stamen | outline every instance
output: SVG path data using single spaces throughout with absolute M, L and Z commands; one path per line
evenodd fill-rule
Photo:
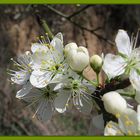
M 40 37 L 43 43 L 45 44 L 46 42 L 45 38 L 46 37 L 42 36 Z
M 132 131 L 129 130 L 127 131 L 128 135 L 133 135 Z
M 107 124 L 108 129 L 109 128 L 112 128 L 112 124 Z
M 128 115 L 124 115 L 124 116 L 128 121 L 129 119 Z
M 20 78 L 20 76 L 21 75 L 17 74 L 17 78 Z
M 120 114 L 118 113 L 114 116 L 116 116 L 116 118 L 120 118 Z
M 136 36 L 134 46 L 134 50 L 136 47 L 138 38 L 140 29 L 138 29 Z
M 46 36 L 49 43 L 49 45 L 51 41 L 50 40 L 48 36 L 48 33 L 45 33 Z
M 122 134 L 121 130 L 117 130 L 117 133 L 115 133 L 119 135 L 120 133 L 122 136 L 123 132 Z
M 47 80 L 43 81 L 47 84 L 48 84 L 48 81 Z
M 115 73 L 116 71 L 118 75 L 127 65 L 127 64 L 123 62 L 121 66 L 117 69 L 116 69 Z
M 40 110 L 41 104 L 40 105 L 37 109 L 32 117 L 33 118 L 35 118 L 36 115 L 39 110 Z
M 48 62 L 44 60 L 42 60 L 41 63 L 43 65 L 47 64 Z
M 125 125 L 128 126 L 130 126 L 134 124 L 133 121 L 127 120 L 126 122 L 125 120 Z

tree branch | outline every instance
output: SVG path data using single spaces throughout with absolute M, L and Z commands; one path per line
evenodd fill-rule
M 69 16 L 67 17 L 70 19 L 75 16 L 79 14 L 90 7 L 92 5 L 87 5 L 85 6 L 79 10 L 78 10 Z
M 41 27 L 43 27 L 43 28 L 45 32 L 46 33 L 47 33 L 49 38 L 52 39 L 53 39 L 54 36 L 49 27 L 46 20 L 42 19 L 40 16 L 39 11 L 35 9 L 34 5 L 31 5 L 33 13 L 34 17 L 35 15 L 36 20 Z
M 109 44 L 113 46 L 116 44 L 110 40 L 109 40 L 106 38 L 100 35 L 95 32 L 96 31 L 102 28 L 100 27 L 98 27 L 94 29 L 90 29 L 80 25 L 80 24 L 72 20 L 72 18 L 69 18 L 72 16 L 68 16 L 61 12 L 49 5 L 47 5 L 48 8 L 55 13 L 60 16 L 64 18 L 73 24 L 77 27 L 83 30 L 85 30 L 93 34 L 98 37 L 98 38 L 103 40 L 107 42 Z

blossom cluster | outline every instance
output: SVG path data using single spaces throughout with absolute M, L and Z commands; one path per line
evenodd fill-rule
M 123 89 L 115 91 L 111 91 L 105 94 L 99 98 L 103 103 L 105 110 L 113 115 L 117 118 L 117 123 L 110 120 L 105 127 L 103 125 L 99 127 L 104 128 L 104 135 L 140 135 L 140 105 L 137 106 L 137 111 L 135 111 L 134 107 L 128 103 L 128 98 L 134 100 L 139 104 L 140 102 L 140 87 L 139 89 L 140 81 L 140 48 L 136 48 L 138 35 L 130 39 L 126 31 L 122 30 L 119 30 L 116 36 L 115 41 L 118 51 L 118 55 L 111 54 L 107 54 L 101 57 L 98 55 L 94 55 L 90 57 L 87 48 L 83 46 L 78 46 L 74 42 L 64 45 L 63 41 L 63 37 L 61 33 L 56 34 L 50 42 L 49 38 L 47 41 L 42 35 L 39 41 L 31 45 L 31 50 L 26 52 L 22 55 L 17 58 L 17 60 L 12 59 L 13 62 L 16 68 L 15 70 L 9 70 L 9 74 L 11 75 L 11 81 L 16 84 L 23 86 L 16 94 L 16 98 L 21 99 L 27 102 L 36 107 L 36 110 L 34 116 L 35 117 L 42 121 L 46 121 L 50 119 L 55 111 L 60 113 L 64 113 L 68 108 L 72 100 L 73 105 L 81 112 L 87 114 L 91 112 L 94 100 L 94 98 L 98 98 L 94 94 L 100 86 L 99 75 L 101 69 L 105 72 L 108 82 L 117 77 L 122 78 L 129 78 L 131 85 L 127 89 Z M 89 66 L 92 68 L 96 74 L 96 80 L 92 81 L 86 78 L 83 73 L 84 69 Z
M 50 119 L 54 111 L 61 113 L 65 112 L 69 105 L 71 98 L 74 105 L 79 111 L 87 114 L 91 112 L 92 106 L 92 94 L 96 88 L 85 79 L 83 78 L 82 71 L 88 66 L 89 62 L 89 56 L 88 52 L 86 48 L 82 46 L 78 47 L 75 43 L 69 43 L 64 48 L 63 41 L 63 37 L 61 33 L 59 33 L 50 41 L 46 42 L 45 37 L 41 37 L 40 43 L 33 43 L 31 47 L 31 51 L 28 51 L 24 54 L 18 57 L 16 61 L 12 59 L 16 67 L 16 70 L 10 70 L 11 80 L 12 82 L 17 84 L 22 85 L 22 88 L 17 92 L 16 97 L 32 104 L 37 108 L 35 112 L 34 116 L 36 116 L 39 120 L 46 121 Z

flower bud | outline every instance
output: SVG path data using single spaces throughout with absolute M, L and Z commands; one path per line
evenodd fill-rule
M 105 94 L 104 94 L 102 99 L 104 104 L 104 106 L 107 112 L 108 112 L 115 115 L 119 113 L 120 115 L 127 107 L 127 103 L 125 99 L 118 93 L 114 91 L 110 91 L 112 92 L 109 92 Z
M 98 73 L 100 72 L 103 62 L 101 57 L 98 55 L 93 55 L 90 59 L 90 65 L 95 72 Z
M 66 45 L 65 48 L 64 52 L 68 63 L 72 70 L 76 71 L 77 72 L 82 72 L 85 68 L 86 67 L 88 66 L 89 62 L 89 55 L 88 51 L 85 47 L 81 46 L 77 47 L 77 44 L 75 43 L 70 43 Z
M 65 56 L 69 55 L 71 53 L 69 52 L 78 48 L 76 43 L 72 43 L 74 42 L 67 44 L 65 47 L 64 52 Z
M 71 55 L 71 60 L 70 58 L 71 62 L 70 60 L 70 66 L 74 71 L 81 72 L 86 68 L 84 67 L 87 67 L 89 63 L 89 57 L 88 53 L 85 49 L 84 47 L 79 47 L 75 52 L 74 50 L 72 54 Z

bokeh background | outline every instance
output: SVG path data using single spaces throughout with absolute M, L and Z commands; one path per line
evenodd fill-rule
M 74 41 L 79 45 L 82 45 L 88 48 L 90 56 L 94 54 L 99 54 L 100 56 L 102 52 L 105 54 L 109 52 L 115 52 L 116 50 L 114 46 L 114 39 L 118 29 L 124 29 L 128 31 L 129 35 L 136 33 L 140 26 L 140 5 L 0 5 L 0 135 L 93 135 L 93 131 L 95 131 L 92 126 L 92 118 L 98 113 L 93 109 L 90 115 L 85 115 L 78 112 L 74 107 L 70 107 L 68 111 L 63 114 L 55 113 L 53 117 L 50 121 L 43 123 L 37 120 L 32 118 L 33 112 L 31 108 L 27 106 L 27 104 L 15 98 L 16 92 L 20 87 L 15 85 L 12 85 L 9 81 L 9 77 L 7 74 L 7 68 L 10 68 L 12 63 L 9 58 L 15 58 L 26 50 L 30 50 L 31 44 L 36 41 L 38 37 L 44 34 L 44 31 L 40 23 L 40 19 L 45 19 L 53 33 L 55 34 L 59 32 L 62 32 L 64 36 L 64 44 Z M 88 78 L 94 79 L 94 74 L 91 68 L 87 68 L 85 72 Z M 100 79 L 103 83 L 104 78 L 103 74 L 101 72 Z

